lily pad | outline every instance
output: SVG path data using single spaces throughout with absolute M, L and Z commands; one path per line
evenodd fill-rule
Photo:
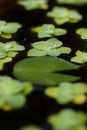
M 14 66 L 14 70 L 13 72 L 14 76 L 15 76 L 20 79 L 32 82 L 32 83 L 42 85 L 55 85 L 63 81 L 74 81 L 78 79 L 79 79 L 79 78 L 75 76 L 71 76 L 69 75 L 56 73 L 56 71 L 69 70 L 75 69 L 79 68 L 79 66 L 72 64 L 69 62 L 63 59 L 58 58 L 54 57 L 38 57 L 36 58 L 28 58 L 23 60 L 19 62 Z

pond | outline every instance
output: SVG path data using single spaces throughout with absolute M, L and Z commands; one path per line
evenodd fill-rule
M 0 0 L 0 130 L 86 130 L 86 110 L 87 106 L 86 102 L 87 84 L 87 0 L 75 0 L 56 0 L 6 0 Z

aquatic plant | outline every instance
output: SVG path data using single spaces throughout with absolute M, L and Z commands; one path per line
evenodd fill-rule
M 69 9 L 65 7 L 61 7 L 57 6 L 55 7 L 53 7 L 52 11 L 48 12 L 47 15 L 49 17 L 53 18 L 53 20 L 54 20 L 56 24 L 61 25 L 68 22 L 72 23 L 76 23 L 82 19 L 82 15 L 80 14 L 79 13 L 79 12 L 73 9 Z
M 11 41 L 9 42 L 5 42 L 7 43 L 0 42 L 0 70 L 4 69 L 3 68 L 4 63 L 12 61 L 12 58 L 16 56 L 19 52 L 20 51 L 22 51 L 26 48 L 24 46 L 20 45 L 15 41 Z
M 29 10 L 40 9 L 44 9 L 44 10 L 48 8 L 48 3 L 47 5 L 48 1 L 49 0 L 18 0 L 18 4 L 24 7 L 26 9 L 24 10 Z
M 33 43 L 32 42 L 33 49 L 30 49 L 27 54 L 27 56 L 43 56 L 47 55 L 52 56 L 58 56 L 62 54 L 69 54 L 71 51 L 72 50 L 68 47 L 61 46 L 64 44 L 62 42 L 55 38 L 50 38 L 52 39 L 48 39 L 47 41 L 41 41 Z
M 56 1 L 60 4 L 69 4 L 78 5 L 82 5 L 87 4 L 87 0 L 58 0 Z
M 76 33 L 81 36 L 81 39 L 86 40 L 87 40 L 87 28 L 80 28 L 76 30 Z
M 20 130 L 43 130 L 41 128 L 35 125 L 28 125 L 30 126 L 25 126 L 19 129 Z
M 82 52 L 84 51 L 77 50 L 76 52 L 76 56 L 72 57 L 71 60 L 73 62 L 82 64 L 83 63 L 87 62 L 87 52 Z
M 41 26 L 32 28 L 33 31 L 37 33 L 38 33 L 38 38 L 50 37 L 61 36 L 66 34 L 67 32 L 67 30 L 62 28 L 57 28 L 52 24 L 44 24 Z
M 75 65 L 61 58 L 47 56 L 43 57 L 39 57 L 27 58 L 18 62 L 19 63 L 15 64 L 13 72 L 14 76 L 22 80 L 29 81 L 35 84 L 42 85 L 42 86 L 47 85 L 56 85 L 61 82 L 64 81 L 68 82 L 70 81 L 74 81 L 79 79 L 79 77 L 65 74 L 61 73 L 61 74 L 56 72 L 59 72 L 57 71 L 69 70 L 76 69 L 80 67 L 77 65 Z
M 63 105 L 64 104 L 71 102 L 78 104 L 84 104 L 82 103 L 86 102 L 86 95 L 85 95 L 87 92 L 87 84 L 79 82 L 75 83 L 64 82 L 62 83 L 61 83 L 57 86 L 49 87 L 45 90 L 45 94 L 55 99 L 58 103 Z
M 22 27 L 23 26 L 19 23 L 15 22 L 8 22 L 1 20 L 0 21 L 0 37 L 7 38 L 8 39 L 12 37 L 12 34 L 18 32 L 16 31 Z
M 0 109 L 7 110 L 16 109 L 20 108 L 24 106 L 26 102 L 26 94 L 28 94 L 32 92 L 33 88 L 31 83 L 29 82 L 21 82 L 17 80 L 10 78 L 12 77 L 4 76 L 0 76 Z
M 86 123 L 86 114 L 80 111 L 81 112 L 77 112 L 71 109 L 64 109 L 59 112 L 55 114 L 50 116 L 49 118 L 48 116 L 48 121 L 52 126 L 53 130 L 86 130 L 85 121 Z

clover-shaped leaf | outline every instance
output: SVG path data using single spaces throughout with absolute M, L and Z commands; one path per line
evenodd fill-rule
M 68 22 L 75 23 L 76 23 L 80 20 L 82 19 L 82 15 L 80 14 L 75 10 L 66 8 L 67 7 L 57 7 L 59 6 L 55 7 L 51 10 L 53 11 L 48 12 L 47 15 L 48 17 L 52 17 L 56 23 L 56 24 L 60 25 Z
M 27 87 L 28 86 L 26 89 L 26 82 L 24 83 L 21 82 L 13 79 L 9 77 L 4 76 L 0 76 L 0 109 L 7 110 L 19 108 L 23 107 L 25 105 L 26 99 L 25 95 L 31 93 L 33 89 L 33 88 L 31 84 L 32 83 L 27 83 Z M 26 91 L 27 93 L 24 92 Z
M 76 56 L 72 57 L 71 60 L 73 62 L 80 63 L 81 64 L 87 62 L 87 53 L 85 52 L 83 52 L 79 50 L 76 51 Z
M 72 64 L 63 59 L 55 57 L 46 56 L 44 57 L 38 57 L 28 58 L 23 60 L 19 62 L 14 66 L 14 70 L 13 72 L 14 76 L 15 76 L 20 79 L 32 82 L 32 83 L 42 85 L 55 85 L 63 81 L 67 81 L 68 82 L 73 81 L 79 79 L 78 77 L 61 73 L 61 74 L 56 72 L 59 72 L 57 71 L 66 70 L 70 70 L 79 68 L 79 66 Z
M 44 9 L 44 10 L 48 8 L 48 4 L 47 6 L 48 0 L 18 0 L 18 4 L 24 7 L 26 9 L 24 10 L 29 10 L 40 9 Z
M 51 124 L 53 129 L 56 130 L 84 130 L 82 129 L 86 130 L 86 125 L 85 127 L 86 119 L 86 114 L 82 112 L 77 112 L 71 109 L 64 109 L 60 111 L 60 112 L 49 117 L 48 118 L 48 122 Z
M 12 58 L 11 57 L 8 57 L 0 59 L 0 70 L 2 70 L 5 63 L 11 62 L 12 60 Z
M 25 47 L 21 45 L 20 45 L 15 41 L 12 41 L 4 43 L 0 42 L 0 70 L 2 70 L 4 65 L 4 63 L 12 61 L 12 58 L 16 56 L 20 50 L 21 51 L 25 49 Z
M 86 40 L 87 40 L 87 28 L 80 28 L 76 30 L 76 33 L 81 36 L 81 39 Z
M 18 129 L 21 130 L 43 130 L 41 128 L 35 125 L 29 125 L 27 126 L 23 126 L 25 127 Z
M 50 37 L 59 36 L 65 35 L 67 32 L 66 30 L 61 28 L 57 28 L 52 24 L 43 24 L 42 26 L 38 27 L 36 27 L 32 29 L 33 31 L 38 33 L 38 38 Z
M 87 0 L 57 0 L 59 4 L 71 4 L 78 5 L 82 5 L 87 4 Z
M 72 50 L 68 47 L 62 47 L 63 43 L 57 39 L 56 38 L 52 38 L 46 41 L 43 41 L 32 43 L 33 49 L 29 50 L 27 54 L 29 56 L 43 56 L 47 55 L 54 56 L 58 56 L 62 54 L 69 54 L 71 51 Z
M 85 102 L 86 102 L 86 95 L 85 95 L 87 92 L 87 84 L 83 83 L 78 83 L 80 82 L 76 83 L 71 84 L 73 83 L 64 82 L 66 83 L 62 83 L 57 87 L 50 87 L 45 90 L 45 94 L 53 98 L 60 104 L 65 104 L 71 102 L 73 102 L 77 104 L 81 104 Z
M 18 29 L 22 27 L 21 24 L 15 22 L 11 22 L 1 21 L 0 19 L 0 36 L 8 39 L 11 38 L 13 33 L 17 32 Z

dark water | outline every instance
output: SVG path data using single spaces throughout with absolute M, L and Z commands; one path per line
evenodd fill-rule
M 19 110 L 15 110 L 13 111 L 7 112 L 0 110 L 0 130 L 16 130 L 21 127 L 25 125 L 34 123 L 39 125 L 45 129 L 43 130 L 51 130 L 51 126 L 46 122 L 46 118 L 51 114 L 59 111 L 64 108 L 72 108 L 75 110 L 80 111 L 78 110 L 86 111 L 86 104 L 82 105 L 75 105 L 71 103 L 63 106 L 56 103 L 55 100 L 52 99 L 44 95 L 43 90 L 44 92 L 44 88 L 38 87 L 40 86 L 35 85 L 35 89 L 33 93 L 32 93 L 26 98 L 28 99 L 25 107 Z M 22 29 L 21 29 L 15 34 L 13 36 L 11 40 L 15 40 L 26 47 L 26 51 L 24 51 L 14 58 L 12 63 L 7 63 L 4 68 L 4 70 L 0 72 L 0 75 L 8 75 L 14 77 L 12 74 L 14 64 L 21 60 L 22 59 L 26 58 L 27 51 L 28 51 L 31 46 L 30 47 L 30 43 L 37 41 L 39 41 L 39 40 L 34 33 L 31 32 L 31 27 L 41 25 L 45 23 L 54 23 L 52 20 L 52 19 L 46 17 L 46 13 L 48 10 L 46 11 L 39 10 L 35 10 L 28 12 L 23 9 L 23 8 L 16 5 L 13 7 L 12 7 L 8 10 L 2 14 L 1 13 L 0 19 L 2 20 L 19 22 L 24 25 L 23 26 Z M 87 27 L 87 6 L 77 7 L 79 6 L 67 6 L 67 7 L 76 9 L 83 15 L 84 19 L 78 23 L 74 24 L 67 23 L 59 27 L 67 28 L 68 34 L 64 36 L 57 38 L 60 40 L 64 43 L 65 46 L 68 46 L 72 48 L 73 50 L 72 54 L 71 54 L 67 56 L 66 55 L 62 56 L 64 59 L 70 60 L 70 57 L 72 57 L 76 50 L 79 49 L 83 51 L 87 51 L 87 41 L 85 41 L 81 40 L 79 36 L 75 34 L 75 30 L 80 27 Z M 87 82 L 87 63 L 86 63 L 78 70 L 76 71 L 66 72 L 75 75 L 80 75 L 81 77 L 81 81 L 86 82 Z M 56 3 L 55 0 L 51 0 L 49 3 L 50 6 L 49 11 Z M 1 40 L 4 42 L 6 41 L 3 39 L 0 39 L 1 42 Z

